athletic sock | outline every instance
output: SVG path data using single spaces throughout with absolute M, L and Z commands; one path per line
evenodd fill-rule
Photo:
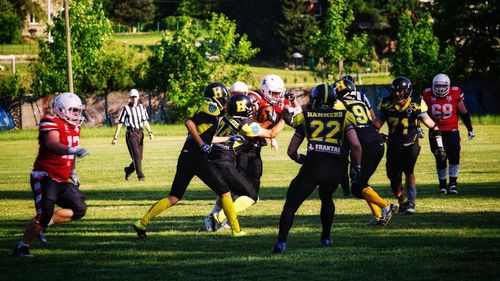
M 229 225 L 230 225 L 232 230 L 237 233 L 241 231 L 241 230 L 237 217 L 232 199 L 230 196 L 221 196 L 221 204 L 224 211 L 227 217 Z
M 417 191 L 416 186 L 409 186 L 411 187 L 407 187 L 407 191 L 408 201 L 414 203 L 416 199 L 417 195 Z
M 378 218 L 379 219 L 380 219 L 382 215 L 381 212 L 380 208 L 376 205 L 367 201 L 366 201 L 374 217 Z
M 381 208 L 385 208 L 388 204 L 385 200 L 381 198 L 375 190 L 374 191 L 372 187 L 367 187 L 362 190 L 362 197 L 368 202 L 376 205 Z
M 152 219 L 165 210 L 171 206 L 170 202 L 168 197 L 162 199 L 158 201 L 154 204 L 151 207 L 141 220 L 140 220 L 142 225 L 146 227 Z
M 236 213 L 240 213 L 240 212 L 245 210 L 255 204 L 256 201 L 247 196 L 240 196 L 233 202 L 234 208 Z M 219 221 L 221 222 L 226 219 L 226 216 L 224 210 L 221 210 L 216 216 Z

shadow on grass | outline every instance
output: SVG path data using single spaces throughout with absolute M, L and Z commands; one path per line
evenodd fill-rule
M 269 280 L 271 275 L 273 280 L 321 280 L 370 278 L 375 280 L 408 278 L 412 280 L 437 280 L 441 278 L 451 278 L 455 280 L 479 279 L 492 280 L 500 273 L 497 262 L 500 257 L 499 212 L 458 214 L 442 213 L 419 214 L 412 216 L 395 216 L 392 226 L 385 228 L 374 228 L 365 225 L 366 215 L 336 215 L 332 235 L 334 246 L 330 248 L 319 248 L 320 223 L 317 215 L 298 215 L 289 237 L 287 254 L 280 256 L 271 255 L 270 250 L 276 238 L 278 220 L 277 216 L 241 217 L 241 222 L 250 234 L 246 237 L 231 238 L 227 232 L 211 233 L 197 231 L 202 224 L 202 217 L 192 216 L 162 216 L 151 222 L 148 240 L 137 239 L 130 225 L 134 218 L 108 219 L 84 219 L 78 222 L 51 227 L 47 233 L 49 243 L 45 245 L 35 244 L 31 252 L 37 256 L 33 259 L 14 258 L 7 256 L 26 220 L 0 221 L 2 254 L 0 260 L 3 280 L 43 279 L 58 280 L 129 280 L 161 278 L 191 280 Z M 373 277 L 373 270 L 382 271 L 379 275 Z
M 465 183 L 459 185 L 460 194 L 444 196 L 439 194 L 436 185 L 418 185 L 418 198 L 478 198 L 482 197 L 489 198 L 500 198 L 500 182 L 494 182 L 490 183 Z M 83 190 L 86 200 L 150 200 L 155 201 L 164 197 L 168 196 L 169 189 L 163 188 L 159 189 L 143 188 L 124 189 L 122 188 L 111 188 L 113 189 L 91 190 Z M 267 200 L 283 200 L 286 195 L 287 186 L 279 187 L 265 187 L 261 187 L 260 198 Z M 217 197 L 208 187 L 201 189 L 187 189 L 184 200 L 212 200 Z M 6 190 L 0 191 L 0 198 L 5 199 L 27 199 L 31 200 L 31 191 L 27 189 L 25 190 Z M 384 198 L 392 198 L 394 197 L 389 186 L 375 186 L 376 191 Z M 341 188 L 338 188 L 334 196 L 335 200 L 344 199 Z M 317 191 L 311 195 L 311 198 L 317 198 Z

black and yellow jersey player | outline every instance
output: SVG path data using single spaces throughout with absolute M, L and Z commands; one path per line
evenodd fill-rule
M 427 113 L 427 106 L 420 96 L 411 96 L 412 86 L 410 79 L 404 77 L 398 77 L 393 80 L 391 87 L 391 96 L 382 100 L 379 109 L 379 113 L 377 117 L 374 121 L 374 125 L 379 129 L 386 121 L 388 124 L 388 138 L 387 143 L 386 164 L 387 176 L 391 183 L 391 187 L 394 194 L 397 198 L 400 205 L 399 210 L 400 213 L 412 214 L 416 212 L 415 200 L 417 195 L 414 168 L 420 149 L 417 131 L 418 126 L 417 121 L 419 120 L 429 128 L 439 147 L 436 152 L 441 157 L 445 157 L 440 130 Z M 402 187 L 402 173 L 405 174 L 406 191 L 408 200 L 406 202 Z
M 253 107 L 250 98 L 244 94 L 235 94 L 230 97 L 227 107 L 227 112 L 221 119 L 216 134 L 217 137 L 222 138 L 227 137 L 227 141 L 213 144 L 211 153 L 207 156 L 209 161 L 217 171 L 217 173 L 223 177 L 233 195 L 238 196 L 234 202 L 235 209 L 237 213 L 241 212 L 256 203 L 258 199 L 258 192 L 253 183 L 252 179 L 242 170 L 236 165 L 237 149 L 248 138 L 260 137 L 263 138 L 275 138 L 284 127 L 284 120 L 281 120 L 270 130 L 263 128 L 256 122 L 252 119 L 253 111 Z M 207 230 L 215 231 L 219 229 L 227 216 L 224 209 L 220 211 L 211 213 L 205 220 L 205 226 Z
M 292 180 L 287 191 L 286 200 L 281 214 L 278 239 L 273 248 L 273 253 L 285 253 L 287 238 L 292 225 L 296 211 L 307 197 L 319 186 L 320 199 L 322 204 L 320 214 L 322 226 L 321 246 L 332 246 L 332 241 L 330 237 L 331 229 L 335 209 L 332 197 L 341 179 L 341 173 L 344 162 L 341 157 L 342 143 L 348 140 L 351 150 L 351 158 L 354 168 L 351 172 L 352 180 L 357 183 L 360 174 L 361 148 L 354 129 L 355 123 L 354 115 L 341 103 L 337 101 L 334 88 L 326 84 L 319 84 L 312 90 L 310 104 L 303 112 L 296 115 L 291 122 L 292 127 L 302 127 L 302 131 L 307 141 L 307 154 L 300 170 L 296 177 Z M 300 144 L 288 148 L 290 155 L 295 155 Z M 301 130 L 297 130 L 293 138 L 302 138 L 297 135 Z
M 218 127 L 220 116 L 229 96 L 227 89 L 223 84 L 216 82 L 210 84 L 205 88 L 204 93 L 205 100 L 193 117 L 185 121 L 185 125 L 188 131 L 188 135 L 179 155 L 176 173 L 168 196 L 154 203 L 143 217 L 132 225 L 139 238 L 146 238 L 146 228 L 152 219 L 165 210 L 177 204 L 182 198 L 190 182 L 194 176 L 198 176 L 203 182 L 217 194 L 221 201 L 221 205 L 228 215 L 228 220 L 231 227 L 233 236 L 242 236 L 244 234 L 239 225 L 231 196 L 231 193 L 223 178 L 217 172 L 207 159 L 207 155 L 211 150 L 211 144 L 217 142 L 223 142 L 228 140 L 228 137 L 222 138 L 214 137 Z
M 360 100 L 355 99 L 359 94 L 356 90 L 355 85 L 350 81 L 346 79 L 335 81 L 333 85 L 339 98 L 350 112 L 354 115 L 355 123 L 355 130 L 363 151 L 361 162 L 361 167 L 363 171 L 359 182 L 351 184 L 351 188 L 352 194 L 359 198 L 366 200 L 374 217 L 370 224 L 384 226 L 390 222 L 393 214 L 396 210 L 397 206 L 389 203 L 380 197 L 378 193 L 368 183 L 370 178 L 376 170 L 384 154 L 384 144 L 378 131 L 373 124 L 371 112 L 372 112 L 367 104 Z

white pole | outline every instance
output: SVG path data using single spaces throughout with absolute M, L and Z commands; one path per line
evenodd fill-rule
M 51 17 L 51 0 L 47 0 L 47 25 L 48 25 L 52 24 Z M 53 39 L 51 35 L 51 33 L 49 30 L 48 35 L 48 42 L 51 43 L 53 42 Z
M 68 87 L 69 92 L 74 93 L 73 86 L 72 66 L 71 53 L 70 29 L 69 20 L 69 8 L 68 1 L 70 0 L 66 0 L 64 1 L 65 7 L 65 14 L 66 36 L 67 52 L 67 56 L 68 76 Z

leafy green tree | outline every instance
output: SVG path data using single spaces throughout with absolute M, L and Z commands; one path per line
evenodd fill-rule
M 500 77 L 500 58 L 498 52 L 498 41 L 500 37 L 500 27 L 499 18 L 500 8 L 499 1 L 495 0 L 492 1 L 488 0 L 475 1 L 471 0 L 462 1 L 444 0 L 436 0 L 432 8 L 432 13 L 435 20 L 435 30 L 436 34 L 441 40 L 442 46 L 449 45 L 454 46 L 456 50 L 455 71 L 454 70 L 455 77 L 460 77 L 464 78 L 473 77 L 482 77 L 496 78 Z
M 177 14 L 184 16 L 189 16 L 195 18 L 206 19 L 210 18 L 211 14 L 214 10 L 217 5 L 218 1 L 214 0 L 184 0 L 181 1 L 177 10 Z
M 246 35 L 239 35 L 236 31 L 236 24 L 222 15 L 212 14 L 211 18 L 205 23 L 206 29 L 198 29 L 190 22 L 186 23 L 180 30 L 173 33 L 171 37 L 164 37 L 160 45 L 149 59 L 149 68 L 146 78 L 146 83 L 154 90 L 165 91 L 169 100 L 173 102 L 173 108 L 181 118 L 191 115 L 197 108 L 202 99 L 202 90 L 209 82 L 218 81 L 229 84 L 248 75 L 248 71 L 243 63 L 255 55 L 258 50 L 251 48 L 251 44 L 247 39 Z
M 95 0 L 90 5 L 87 1 L 81 0 L 75 0 L 70 2 L 69 16 L 71 35 L 72 59 L 74 83 L 74 92 L 84 95 L 93 93 L 99 90 L 103 90 L 102 83 L 96 83 L 96 79 L 103 78 L 98 75 L 100 65 L 98 63 L 106 53 L 104 48 L 109 41 L 111 30 L 110 25 L 104 14 L 100 1 Z M 43 95 L 67 90 L 67 64 L 66 43 L 65 22 L 63 13 L 61 13 L 54 19 L 54 25 L 48 28 L 54 39 L 52 43 L 43 41 L 40 41 L 40 45 L 39 60 L 34 64 L 35 78 L 32 86 L 36 95 Z M 108 69 L 108 71 L 116 71 L 113 69 Z
M 16 14 L 13 5 L 6 0 L 0 0 L 0 26 L 2 27 L 0 30 L 0 44 L 6 44 L 15 43 L 19 42 L 20 37 L 20 33 L 22 22 L 18 15 Z
M 309 55 L 311 51 L 308 45 L 309 38 L 313 36 L 317 28 L 317 24 L 314 17 L 306 12 L 306 6 L 304 1 L 296 0 L 280 0 L 282 17 L 277 26 L 277 34 L 284 51 L 284 55 L 287 60 L 290 60 L 293 53 L 298 52 L 305 55 Z
M 151 22 L 154 18 L 156 10 L 153 0 L 124 0 L 120 1 L 114 1 L 114 8 L 113 12 L 115 19 L 120 22 L 134 26 L 137 26 L 138 23 L 147 23 Z
M 450 46 L 440 51 L 439 42 L 438 38 L 433 34 L 431 17 L 429 13 L 424 13 L 422 18 L 414 23 L 409 13 L 401 14 L 399 25 L 399 30 L 397 38 L 397 49 L 392 61 L 393 66 L 390 72 L 395 76 L 405 76 L 411 79 L 415 87 L 415 91 L 420 92 L 432 81 L 432 77 L 438 73 L 449 73 L 454 64 L 454 49 Z
M 346 0 L 337 0 L 334 2 L 330 1 L 327 9 L 322 27 L 311 40 L 310 42 L 313 47 L 314 53 L 317 57 L 323 58 L 328 67 L 328 72 L 333 74 L 337 61 L 339 64 L 339 68 L 342 68 L 342 62 L 346 59 L 352 61 L 357 61 L 367 57 L 370 53 L 367 43 L 367 34 L 354 34 L 349 40 L 348 35 L 348 29 L 354 19 L 354 15 Z

